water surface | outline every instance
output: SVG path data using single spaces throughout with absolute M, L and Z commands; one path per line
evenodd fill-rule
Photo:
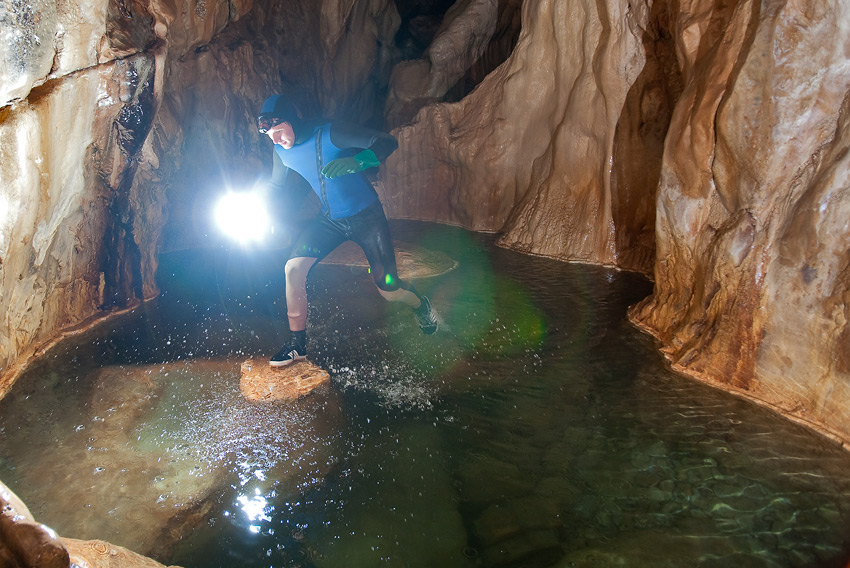
M 236 250 L 182 251 L 165 254 L 160 271 L 162 296 L 128 315 L 54 348 L 23 376 L 0 405 L 0 478 L 26 502 L 36 518 L 66 537 L 104 539 L 169 563 L 191 567 L 488 566 L 773 567 L 846 566 L 850 553 L 850 456 L 828 441 L 755 405 L 668 372 L 652 340 L 627 324 L 626 309 L 651 291 L 651 285 L 638 275 L 520 255 L 494 247 L 489 237 L 422 223 L 394 223 L 396 238 L 451 255 L 460 265 L 448 274 L 415 282 L 441 314 L 442 326 L 436 336 L 422 336 L 408 310 L 384 303 L 362 269 L 319 265 L 311 275 L 310 358 L 332 371 L 332 384 L 293 404 L 249 404 L 239 394 L 239 363 L 253 354 L 273 355 L 286 331 L 281 252 Z

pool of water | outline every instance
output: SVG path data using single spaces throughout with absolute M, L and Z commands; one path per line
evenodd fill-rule
M 248 403 L 239 393 L 239 364 L 250 356 L 274 354 L 286 331 L 281 252 L 274 251 L 183 251 L 165 254 L 159 271 L 163 295 L 127 315 L 61 344 L 32 366 L 0 403 L 0 478 L 26 502 L 36 518 L 66 537 L 104 539 L 171 564 L 193 567 L 488 566 L 772 567 L 847 566 L 850 548 L 850 456 L 822 438 L 759 407 L 669 372 L 651 339 L 627 324 L 626 309 L 651 291 L 651 285 L 638 275 L 520 255 L 492 246 L 493 238 L 446 227 L 410 222 L 393 224 L 397 239 L 451 255 L 460 265 L 448 274 L 415 282 L 439 311 L 443 325 L 435 336 L 422 336 L 408 310 L 382 302 L 363 269 L 319 265 L 311 275 L 310 358 L 332 371 L 331 384 L 294 403 Z

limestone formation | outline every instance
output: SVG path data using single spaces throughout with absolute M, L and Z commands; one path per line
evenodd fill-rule
M 163 564 L 135 553 L 125 548 L 100 540 L 93 540 L 85 541 L 68 538 L 61 538 L 63 543 L 67 549 L 72 563 L 82 568 L 166 568 Z M 174 565 L 167 568 L 179 568 Z
M 850 368 L 848 364 L 848 296 L 850 256 L 850 195 L 848 191 L 850 131 L 847 120 L 850 80 L 848 65 L 850 6 L 840 2 L 739 3 L 718 8 L 713 3 L 696 1 L 685 6 L 672 25 L 683 32 L 676 40 L 677 57 L 682 63 L 684 85 L 667 138 L 658 198 L 656 285 L 654 295 L 632 312 L 636 321 L 659 337 L 674 368 L 770 405 L 788 415 L 826 431 L 845 441 L 850 440 Z
M 258 358 L 245 361 L 241 365 L 240 391 L 247 400 L 258 402 L 291 401 L 295 400 L 310 393 L 320 386 L 330 381 L 330 376 L 328 372 L 310 361 L 302 361 L 283 367 L 271 367 L 267 360 Z
M 387 210 L 394 217 L 426 219 L 460 225 L 474 230 L 502 232 L 501 244 L 518 250 L 563 259 L 618 265 L 619 251 L 615 227 L 611 169 L 617 125 L 631 85 L 642 71 L 645 60 L 641 31 L 647 24 L 650 15 L 643 4 L 551 1 L 523 4 L 523 31 L 510 58 L 486 78 L 477 89 L 457 104 L 433 105 L 422 110 L 414 123 L 397 130 L 401 150 L 389 158 L 382 188 Z M 650 206 L 635 211 L 649 217 L 636 223 L 642 227 L 652 221 Z M 638 201 L 652 201 L 651 186 Z M 581 13 L 583 17 L 561 17 L 568 13 Z
M 70 562 L 68 552 L 54 532 L 47 527 L 36 522 L 26 506 L 10 489 L 0 482 L 0 565 L 11 568 L 28 568 L 32 567 L 47 568 L 67 568 Z
M 0 481 L 0 565 L 6 568 L 67 568 L 74 566 L 89 568 L 165 568 L 162 564 L 121 547 L 100 540 L 86 541 L 60 537 L 49 528 L 36 522 L 23 502 Z
M 664 352 L 678 370 L 760 402 L 846 442 L 850 437 L 847 349 L 848 227 L 845 221 L 848 76 L 846 70 L 848 8 L 836 1 L 717 4 L 713 2 L 524 2 L 523 31 L 511 57 L 460 103 L 426 106 L 411 124 L 397 130 L 402 150 L 389 158 L 381 192 L 391 216 L 433 220 L 501 234 L 500 245 L 562 259 L 614 265 L 655 274 L 655 295 L 631 313 L 635 322 L 661 339 Z
M 449 9 L 422 59 L 401 63 L 393 69 L 386 112 L 389 123 L 396 126 L 413 117 L 414 111 L 428 103 L 440 101 L 449 90 L 479 59 L 486 49 L 496 29 L 498 9 L 496 0 L 459 0 Z
M 157 294 L 155 282 L 156 258 L 163 227 L 162 190 L 143 176 L 136 177 L 140 163 L 156 165 L 157 157 L 148 137 L 162 96 L 167 52 L 177 57 L 208 39 L 232 18 L 238 18 L 249 6 L 210 3 L 209 11 L 179 10 L 183 17 L 176 17 L 173 7 L 154 3 L 146 13 L 138 3 L 91 2 L 86 4 L 6 3 L 0 15 L 12 46 L 0 56 L 0 76 L 4 78 L 0 104 L 7 105 L 0 115 L 0 184 L 3 188 L 0 210 L 0 307 L 7 318 L 0 335 L 0 362 L 5 380 L 0 392 L 14 379 L 17 367 L 60 330 L 116 308 L 125 308 Z

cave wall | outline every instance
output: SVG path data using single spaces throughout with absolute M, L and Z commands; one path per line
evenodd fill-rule
M 5 319 L 0 331 L 0 366 L 3 370 L 2 392 L 23 362 L 62 330 L 71 330 L 99 313 L 128 307 L 156 293 L 152 277 L 155 268 L 154 243 L 161 228 L 154 189 L 133 184 L 158 102 L 158 70 L 166 49 L 146 23 L 149 33 L 141 33 L 135 25 L 143 18 L 137 13 L 125 18 L 135 24 L 123 33 L 113 33 L 109 22 L 120 16 L 111 6 L 69 7 L 63 12 L 52 2 L 7 4 L 0 18 L 7 32 L 10 20 L 21 22 L 16 36 L 6 35 L 0 75 L 3 86 L 0 114 L 0 188 L 0 307 Z
M 676 51 L 686 83 L 668 133 L 658 194 L 656 285 L 654 295 L 633 311 L 634 320 L 660 338 L 666 355 L 677 369 L 771 405 L 791 417 L 812 424 L 844 441 L 850 440 L 850 385 L 847 318 L 850 202 L 848 192 L 848 112 L 850 33 L 850 6 L 842 2 L 785 1 L 722 3 L 696 1 L 685 4 L 676 16 Z
M 655 73 L 635 90 L 631 89 L 651 61 L 658 57 L 644 49 L 646 29 L 654 24 L 649 2 L 547 0 L 522 3 L 520 35 L 511 56 L 460 102 L 428 105 L 409 123 L 395 130 L 402 150 L 389 158 L 381 189 L 389 215 L 400 218 L 418 218 L 459 225 L 477 231 L 501 232 L 500 244 L 524 252 L 571 260 L 597 263 L 650 272 L 652 263 L 654 210 L 654 180 L 630 181 L 636 205 L 629 208 L 627 191 L 612 188 L 614 152 L 625 161 L 634 160 L 629 149 L 617 144 L 620 121 L 647 120 L 640 99 L 664 96 L 648 88 L 660 80 Z M 653 120 L 661 121 L 653 158 L 660 168 L 661 146 L 671 103 L 663 101 Z M 625 218 L 640 230 L 640 234 L 619 234 L 614 220 Z
M 257 135 L 253 120 L 265 97 L 283 89 L 294 94 L 306 111 L 351 116 L 374 122 L 381 119 L 385 86 L 395 57 L 392 42 L 400 18 L 391 0 L 347 0 L 318 6 L 311 1 L 277 2 L 174 0 L 144 2 L 95 0 L 73 4 L 42 1 L 3 4 L 0 10 L 3 40 L 0 50 L 0 270 L 0 306 L 4 320 L 0 330 L 0 395 L 8 389 L 26 362 L 64 335 L 117 311 L 128 309 L 158 293 L 155 275 L 161 251 L 209 243 L 209 197 L 231 183 L 249 183 L 269 167 L 270 143 Z
M 0 330 L 1 389 L 9 386 L 19 366 L 60 334 L 156 295 L 157 257 L 163 250 L 209 242 L 208 207 L 214 188 L 253 180 L 267 165 L 268 143 L 256 135 L 252 120 L 262 99 L 281 88 L 293 94 L 307 112 L 393 125 L 401 147 L 382 168 L 378 186 L 390 217 L 437 221 L 500 234 L 500 244 L 526 253 L 642 271 L 655 277 L 655 294 L 632 310 L 633 321 L 657 337 L 675 369 L 760 401 L 843 440 L 850 440 L 847 334 L 848 234 L 846 192 L 849 9 L 836 0 L 689 1 L 561 0 L 464 0 L 455 4 L 420 60 L 402 62 L 392 42 L 400 20 L 392 0 L 252 2 L 94 0 L 86 4 L 6 3 L 0 16 L 4 32 L 0 64 L 0 304 L 5 321 Z M 483 62 L 498 50 L 512 49 L 504 63 Z M 464 83 L 475 86 L 470 94 L 457 94 Z M 493 72 L 469 81 L 482 68 Z
M 663 352 L 677 370 L 759 402 L 842 441 L 850 440 L 847 307 L 848 245 L 847 176 L 848 16 L 849 7 L 835 0 L 592 2 L 550 0 L 523 3 L 523 32 L 512 55 L 461 102 L 430 105 L 397 131 L 402 150 L 389 160 L 382 191 L 392 216 L 428 219 L 501 234 L 499 243 L 512 249 L 567 260 L 605 264 L 654 274 L 655 293 L 630 312 L 634 322 L 660 339 Z

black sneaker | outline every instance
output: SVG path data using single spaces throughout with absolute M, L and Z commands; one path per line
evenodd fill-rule
M 423 333 L 430 335 L 436 332 L 438 328 L 437 314 L 432 307 L 428 298 L 424 296 L 420 297 L 421 303 L 420 307 L 414 310 L 419 326 Z
M 269 360 L 270 367 L 278 367 L 287 366 L 295 362 L 306 359 L 306 347 L 297 345 L 291 341 L 286 343 L 283 348 Z

